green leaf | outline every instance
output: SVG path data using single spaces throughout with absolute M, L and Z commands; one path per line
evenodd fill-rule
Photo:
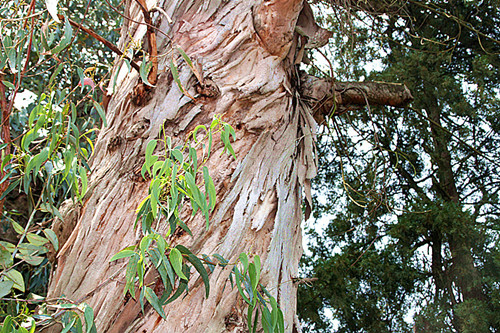
M 152 173 L 152 177 L 154 178 L 158 178 L 162 176 L 157 172 L 164 168 L 163 167 L 165 163 L 164 161 L 158 161 L 154 163 Z
M 170 65 L 172 76 L 178 87 L 181 92 L 184 93 L 184 89 L 181 82 L 180 81 L 177 67 L 174 63 L 173 60 L 171 60 Z
M 80 200 L 83 199 L 84 196 L 87 190 L 88 182 L 87 176 L 87 172 L 85 168 L 83 166 L 79 166 L 79 173 L 81 181 L 81 185 Z
M 143 199 L 136 210 L 136 214 L 140 214 L 139 213 L 142 209 L 145 203 L 150 199 L 151 195 L 149 195 L 144 199 Z
M 86 304 L 85 305 L 84 315 L 85 321 L 86 333 L 90 333 L 96 331 L 94 320 L 94 313 L 92 307 L 91 307 Z
M 144 259 L 144 257 L 140 256 L 139 260 L 137 263 L 137 268 L 138 284 L 140 288 L 143 286 L 145 270 Z
M 49 242 L 50 241 L 46 238 L 33 233 L 27 233 L 26 237 L 30 244 L 32 244 L 36 246 L 42 246 Z
M 260 257 L 257 255 L 255 255 L 254 260 L 255 267 L 256 273 L 256 280 L 257 282 L 260 281 L 261 268 L 261 264 Z
M 63 327 L 65 328 L 61 331 L 61 333 L 65 333 L 69 332 L 71 328 L 75 325 L 77 319 L 75 316 L 70 323 Z
M 43 231 L 45 235 L 49 240 L 52 244 L 56 252 L 57 250 L 58 252 L 58 245 L 59 247 L 58 239 L 54 231 L 50 229 L 44 229 Z
M 58 46 L 51 50 L 51 53 L 55 55 L 63 50 L 71 43 L 72 35 L 72 28 L 67 18 L 65 18 L 65 25 L 64 29 L 65 33 Z
M 13 288 L 17 289 L 24 293 L 25 289 L 25 286 L 23 277 L 21 273 L 14 269 L 11 269 L 5 273 L 5 277 L 14 282 L 13 287 Z
M 99 115 L 103 122 L 104 127 L 107 127 L 106 115 L 104 110 L 100 103 L 99 105 L 96 101 L 93 101 L 94 108 L 96 109 Z
M 0 249 L 12 253 L 15 251 L 16 247 L 15 245 L 8 242 L 2 241 L 0 241 Z
M 0 244 L 0 267 L 9 267 L 12 265 L 13 261 L 13 259 L 11 253 L 2 246 Z
M 51 86 L 53 83 L 58 74 L 60 73 L 63 68 L 65 64 L 64 62 L 61 62 L 51 76 L 49 80 L 48 86 Z
M 144 56 L 142 63 L 141 62 L 139 73 L 140 71 L 140 76 L 144 84 L 149 85 L 147 86 L 156 87 L 150 83 L 148 79 L 148 76 L 153 64 L 151 61 L 146 61 L 145 57 Z
M 205 268 L 199 258 L 193 254 L 190 250 L 185 247 L 181 245 L 177 245 L 176 248 L 178 248 L 180 252 L 188 256 L 188 261 L 193 265 L 200 275 L 201 276 L 205 286 L 206 296 L 208 299 L 210 288 L 210 286 L 208 274 Z
M 163 260 L 163 256 L 160 253 L 158 249 L 152 249 L 147 252 L 151 255 L 150 256 L 151 262 L 153 263 L 161 277 L 163 284 L 164 285 L 166 289 L 170 284 L 168 275 L 165 264 Z
M 9 333 L 14 332 L 13 321 L 11 316 L 9 315 L 7 315 L 3 322 L 2 329 L 0 332 L 1 333 Z
M 16 222 L 12 220 L 11 222 L 14 229 L 16 233 L 21 234 L 25 233 L 24 232 L 24 228 Z
M 38 266 L 39 265 L 43 262 L 45 258 L 40 256 L 17 254 L 19 255 L 15 256 L 23 260 L 24 260 L 29 264 L 34 266 Z
M 250 305 L 252 305 L 252 303 L 248 297 L 245 294 L 241 286 L 242 281 L 242 277 L 237 267 L 234 267 L 233 271 L 235 276 L 236 281 L 236 285 L 240 294 L 244 300 L 244 301 Z
M 208 169 L 205 165 L 203 168 L 203 174 L 205 185 L 205 191 L 209 196 L 209 206 L 211 211 L 213 211 L 215 207 L 216 201 L 216 191 L 214 183 L 212 177 L 210 177 Z
M 271 327 L 273 333 L 275 329 L 278 321 L 278 306 L 276 301 L 274 297 L 272 297 L 268 300 L 270 300 L 272 310 L 271 313 Z
M 84 88 L 84 81 L 85 77 L 83 69 L 77 66 L 77 73 L 79 77 L 80 81 L 81 89 L 82 92 Z
M 10 183 L 10 185 L 8 187 L 0 197 L 0 200 L 4 199 L 12 190 L 18 186 L 22 179 L 20 178 Z
M 152 155 L 157 144 L 157 140 L 152 140 L 147 144 L 146 148 L 145 157 L 145 163 L 148 173 L 151 174 L 150 169 L 153 164 L 157 161 L 158 157 L 156 156 L 155 156 Z M 157 158 L 155 159 L 154 157 L 155 157 Z
M 273 329 L 271 325 L 272 319 L 271 314 L 265 305 L 261 308 L 262 312 L 262 325 L 264 329 L 265 332 L 273 333 Z
M 198 169 L 198 164 L 197 153 L 195 149 L 191 147 L 189 149 L 189 156 L 192 161 L 193 165 L 193 170 L 195 175 Z
M 141 239 L 139 246 L 139 248 L 142 254 L 142 256 L 144 256 L 146 251 L 149 247 L 153 239 L 154 234 L 149 234 L 147 235 Z
M 248 306 L 247 317 L 247 324 L 249 331 L 252 331 L 252 314 L 255 308 L 255 307 L 250 305 Z
M 131 295 L 134 299 L 135 297 L 135 284 L 134 282 L 137 271 L 137 266 L 140 256 L 136 254 L 130 257 L 126 272 L 126 284 L 124 290 L 124 296 L 129 291 Z
M 151 288 L 147 287 L 145 287 L 145 293 L 144 293 L 147 300 L 161 317 L 166 320 L 166 316 L 163 309 L 161 304 L 157 296 Z
M 189 276 L 190 276 L 188 267 L 185 264 L 183 267 L 183 271 L 185 275 L 186 275 L 188 279 L 186 280 L 180 280 L 179 286 L 178 287 L 176 291 L 164 304 L 165 305 L 170 303 L 177 299 L 187 288 Z
M 197 125 L 193 131 L 193 138 L 196 144 L 197 143 L 198 143 L 202 140 L 198 140 L 197 138 L 197 134 L 198 130 L 203 129 L 204 132 L 207 133 L 208 133 L 208 131 L 205 125 Z
M 187 278 L 182 271 L 182 263 L 183 261 L 181 252 L 176 248 L 172 248 L 170 252 L 169 257 L 170 262 L 176 274 L 182 279 L 187 280 Z
M 277 324 L 278 322 L 278 328 L 280 333 L 284 333 L 285 332 L 284 323 L 284 316 L 282 311 L 279 307 L 278 309 L 278 319 Z
M 179 52 L 186 62 L 188 63 L 189 67 L 193 67 L 193 64 L 190 58 L 189 57 L 182 48 L 179 47 L 177 48 Z
M 55 207 L 49 202 L 45 202 L 40 204 L 40 211 L 45 212 L 51 213 L 52 215 L 57 216 L 60 220 L 64 220 L 58 209 Z M 45 230 L 49 230 L 51 229 L 47 229 Z
M 182 165 L 184 159 L 182 153 L 177 149 L 173 149 L 171 152 L 171 153 L 176 160 L 179 161 L 180 165 Z
M 109 261 L 111 262 L 116 260 L 133 256 L 136 252 L 132 250 L 128 249 L 124 249 L 114 255 Z
M 14 284 L 14 282 L 10 280 L 3 280 L 5 281 L 0 281 L 0 298 L 1 298 L 9 294 Z
M 157 208 L 159 200 L 161 190 L 160 186 L 161 184 L 161 179 L 156 179 L 151 183 L 150 188 L 150 192 L 151 194 L 150 201 L 153 217 L 156 218 L 158 210 Z
M 15 89 L 15 87 L 11 82 L 7 81 L 2 81 L 2 82 L 6 87 L 11 89 Z
M 181 228 L 185 231 L 191 236 L 193 236 L 191 231 L 187 225 L 180 219 L 177 219 L 177 222 Z
M 250 263 L 248 268 L 248 272 L 250 279 L 252 290 L 253 291 L 255 291 L 258 284 L 258 281 L 255 267 L 254 263 Z
M 239 254 L 239 258 L 243 265 L 244 266 L 244 270 L 243 275 L 245 275 L 248 269 L 249 261 L 247 254 L 243 252 Z
M 253 327 L 252 333 L 256 333 L 257 326 L 258 322 L 259 314 L 259 310 L 257 307 L 256 311 Z

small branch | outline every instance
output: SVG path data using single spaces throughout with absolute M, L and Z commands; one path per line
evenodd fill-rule
M 157 48 L 157 44 L 155 30 L 153 29 L 152 20 L 147 7 L 145 0 L 136 0 L 142 11 L 144 18 L 144 20 L 147 26 L 147 34 L 149 46 L 150 59 L 153 65 L 148 76 L 148 80 L 150 84 L 154 86 L 157 82 L 158 66 Z
M 70 19 L 68 19 L 70 24 L 75 27 L 83 31 L 97 40 L 103 44 L 107 47 L 112 51 L 121 57 L 123 56 L 123 52 L 117 48 L 114 44 L 108 41 L 96 33 L 92 30 L 83 26 L 76 22 Z M 135 61 L 131 60 L 130 61 L 131 66 L 139 72 L 139 66 Z M 58 15 L 62 22 L 66 18 L 62 15 Z
M 293 278 L 292 280 L 296 285 L 305 284 L 309 286 L 312 286 L 312 283 L 317 281 L 319 279 L 314 277 L 312 278 Z
M 10 154 L 11 145 L 10 130 L 10 112 L 8 108 L 8 104 L 6 97 L 4 83 L 3 85 L 4 74 L 0 71 L 0 98 L 1 120 L 1 127 L 0 127 L 2 143 L 6 143 L 8 145 L 1 151 L 5 153 L 0 155 L 0 163 L 3 157 Z M 9 185 L 9 180 L 5 180 L 0 186 L 0 197 L 5 191 Z M 2 215 L 5 198 L 0 201 L 0 215 Z M 7 173 L 3 168 L 0 171 L 0 179 L 3 179 Z

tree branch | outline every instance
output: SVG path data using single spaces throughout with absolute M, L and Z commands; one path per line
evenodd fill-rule
M 96 33 L 92 30 L 83 26 L 80 24 L 70 19 L 68 19 L 70 24 L 75 27 L 83 31 L 97 40 L 103 44 L 116 54 L 120 56 L 123 56 L 123 52 L 116 47 L 115 45 Z M 130 61 L 131 66 L 139 72 L 140 69 L 138 64 L 135 61 L 131 60 Z M 66 18 L 62 15 L 58 15 L 59 19 L 61 19 L 62 22 Z
M 319 78 L 302 72 L 301 75 L 300 91 L 303 98 L 310 103 L 313 110 L 314 115 L 317 120 L 323 116 L 330 116 L 334 109 L 334 114 L 340 114 L 339 110 L 335 110 L 335 106 L 354 106 L 377 105 L 384 105 L 398 107 L 404 107 L 414 99 L 406 85 L 402 84 L 379 82 L 336 82 L 330 78 Z
M 1 144 L 7 144 L 2 150 L 2 154 L 0 154 L 0 161 L 1 163 L 4 157 L 10 154 L 11 139 L 10 134 L 10 110 L 8 106 L 8 102 L 6 98 L 5 87 L 3 83 L 4 74 L 0 70 L 0 103 L 1 117 L 0 136 L 2 140 Z M 9 180 L 5 179 L 0 185 L 0 197 L 5 191 L 9 185 Z M 5 167 L 0 169 L 0 180 L 2 180 L 8 173 L 3 169 L 7 166 L 3 166 Z M 3 207 L 5 199 L 4 197 L 0 202 L 0 215 L 3 211 Z
M 158 68 L 157 47 L 157 43 L 155 31 L 153 28 L 152 21 L 151 17 L 147 8 L 146 0 L 136 0 L 143 14 L 144 19 L 147 25 L 147 33 L 149 48 L 150 59 L 153 65 L 150 72 L 148 76 L 148 80 L 151 85 L 156 85 L 157 81 Z

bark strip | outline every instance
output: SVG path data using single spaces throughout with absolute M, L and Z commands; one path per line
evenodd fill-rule
M 281 0 L 273 0 L 269 1 L 264 1 L 253 10 L 253 21 L 255 30 L 260 39 L 269 53 L 282 59 L 286 56 L 292 42 L 297 19 L 303 7 L 303 0 L 297 0 L 289 1 Z

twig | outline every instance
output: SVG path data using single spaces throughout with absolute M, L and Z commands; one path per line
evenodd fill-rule
M 117 48 L 114 44 L 105 39 L 101 36 L 96 33 L 92 30 L 83 26 L 76 22 L 68 18 L 69 22 L 71 25 L 80 29 L 97 40 L 102 43 L 106 46 L 112 51 L 119 55 L 119 56 L 123 56 L 123 52 Z M 130 63 L 132 67 L 138 71 L 140 70 L 139 65 L 137 65 L 137 63 L 130 59 Z M 66 19 L 62 15 L 58 15 L 58 17 L 62 20 Z
M 134 23 L 148 26 L 148 28 L 151 28 L 157 31 L 163 35 L 169 40 L 171 41 L 172 40 L 171 37 L 161 30 L 153 25 L 135 20 L 130 17 L 125 15 L 115 7 L 110 4 L 109 0 L 105 0 L 105 1 L 111 9 L 117 13 L 124 18 Z
M 9 119 L 10 113 L 8 109 L 8 105 L 5 92 L 5 87 L 3 83 L 4 74 L 0 71 L 0 98 L 1 120 L 1 129 L 0 127 L 2 143 L 8 144 L 2 151 L 6 153 L 0 157 L 4 158 L 3 157 L 10 154 L 11 147 L 10 128 L 10 121 Z M 9 181 L 7 178 L 0 186 L 0 195 L 2 195 L 9 186 Z M 3 207 L 5 199 L 4 197 L 0 202 L 0 215 L 3 211 Z M 3 179 L 6 174 L 3 168 L 0 171 L 0 179 Z
M 362 251 L 364 252 L 360 254 L 356 260 L 350 267 L 351 269 L 361 258 L 369 249 L 379 237 L 379 235 L 377 235 L 372 241 L 366 249 L 366 250 Z
M 78 305 L 85 301 L 91 297 L 97 292 L 111 282 L 113 282 L 115 277 L 124 270 L 127 266 L 128 265 L 124 265 L 103 282 L 91 291 L 81 298 L 73 303 Z M 67 310 L 68 309 L 64 309 L 51 316 L 54 320 L 59 317 L 63 315 Z M 56 322 L 53 322 L 46 326 L 48 327 L 54 324 Z
M 146 21 L 147 27 L 147 34 L 149 45 L 150 59 L 153 65 L 149 74 L 148 75 L 148 80 L 150 84 L 154 86 L 157 82 L 158 66 L 158 61 L 157 44 L 155 31 L 154 31 L 151 18 L 145 0 L 136 0 L 140 7 L 142 11 L 144 18 L 145 23 Z

